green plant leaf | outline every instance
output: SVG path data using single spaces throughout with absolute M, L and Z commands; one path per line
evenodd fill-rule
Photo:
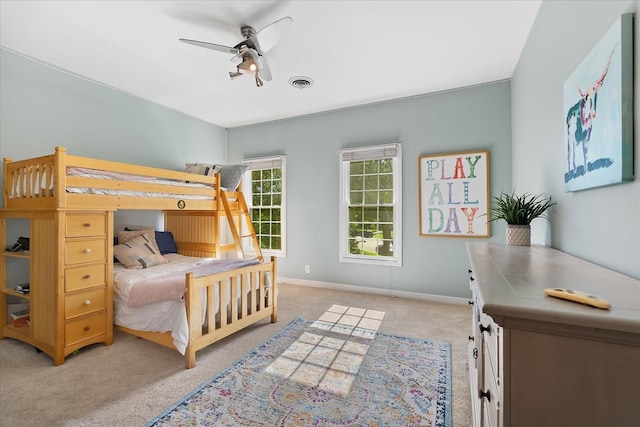
M 505 220 L 508 224 L 519 225 L 529 225 L 534 219 L 539 217 L 547 219 L 546 211 L 556 203 L 551 201 L 551 197 L 545 197 L 542 195 L 536 195 L 528 193 L 517 195 L 514 190 L 512 193 L 501 192 L 499 196 L 492 196 L 491 210 L 489 217 L 489 221 Z

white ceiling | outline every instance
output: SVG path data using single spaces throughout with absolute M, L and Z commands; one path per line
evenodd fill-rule
M 510 78 L 513 72 L 540 5 L 540 0 L 456 1 L 196 1 L 18 1 L 0 0 L 0 46 L 75 74 L 227 128 L 435 92 Z M 274 78 L 259 89 L 250 75 L 231 81 L 227 73 L 235 69 L 231 55 L 182 43 L 177 38 L 187 38 L 232 46 L 241 41 L 240 26 L 247 23 L 257 30 L 284 16 L 291 16 L 293 25 L 266 55 Z M 293 76 L 308 76 L 316 83 L 310 88 L 300 90 L 287 85 Z

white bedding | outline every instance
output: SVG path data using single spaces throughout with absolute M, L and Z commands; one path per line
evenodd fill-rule
M 171 331 L 174 345 L 179 352 L 184 355 L 189 336 L 186 310 L 184 301 L 165 301 L 137 307 L 128 307 L 128 298 L 131 290 L 134 285 L 154 277 L 160 277 L 168 273 L 184 271 L 185 273 L 191 271 L 196 267 L 221 260 L 210 258 L 199 258 L 183 256 L 178 254 L 163 255 L 171 262 L 164 264 L 144 269 L 128 269 L 119 263 L 113 263 L 114 278 L 113 282 L 114 292 L 114 324 L 141 331 L 164 332 Z M 218 293 L 216 290 L 215 301 L 216 314 L 218 314 Z M 203 289 L 203 306 L 206 310 L 205 292 Z M 228 289 L 226 295 L 230 295 Z
M 160 276 L 168 272 L 185 271 L 185 273 L 194 267 L 215 260 L 211 258 L 201 258 L 187 257 L 176 254 L 168 254 L 164 257 L 170 259 L 169 263 L 145 269 L 128 269 L 119 263 L 114 263 L 113 269 L 114 273 L 114 324 L 137 330 L 159 332 L 171 331 L 173 342 L 178 351 L 184 355 L 189 335 L 185 305 L 184 301 L 168 301 L 156 303 L 140 307 L 128 307 L 128 297 L 130 290 L 136 283 L 154 276 Z

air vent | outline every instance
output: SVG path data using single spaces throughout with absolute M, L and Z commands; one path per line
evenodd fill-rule
M 293 87 L 299 89 L 305 89 L 310 87 L 314 84 L 313 80 L 308 77 L 301 76 L 297 76 L 289 79 L 289 84 Z

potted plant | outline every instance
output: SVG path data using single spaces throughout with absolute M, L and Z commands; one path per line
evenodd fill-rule
M 532 220 L 539 217 L 547 219 L 546 210 L 557 203 L 551 201 L 551 197 L 527 193 L 520 195 L 516 195 L 515 190 L 511 193 L 501 192 L 499 196 L 494 196 L 492 200 L 490 216 L 490 221 L 503 220 L 507 222 L 507 244 L 512 245 L 521 245 L 526 246 L 530 245 L 530 224 Z

